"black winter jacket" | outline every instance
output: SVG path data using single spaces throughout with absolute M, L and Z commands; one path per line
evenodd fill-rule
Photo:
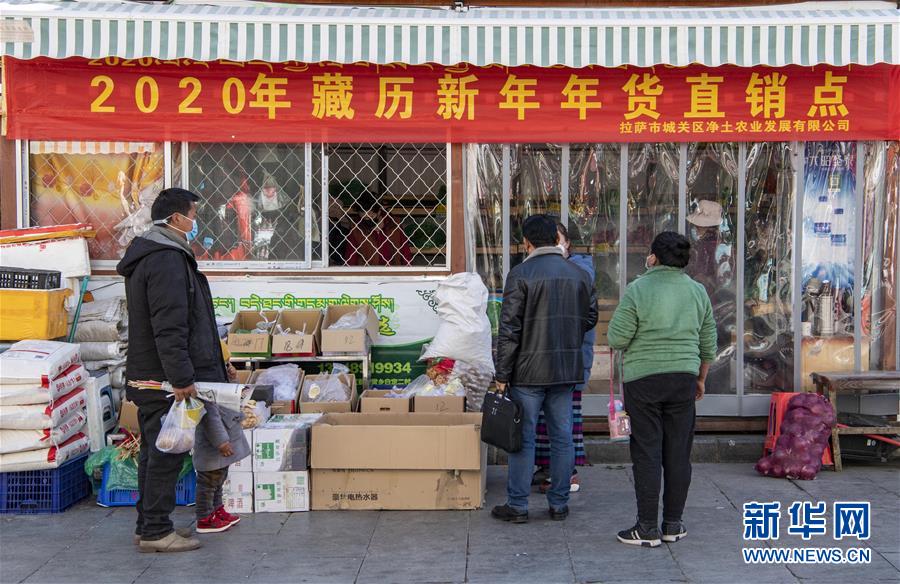
M 585 270 L 568 261 L 554 248 L 540 248 L 524 262 L 516 266 L 509 272 L 504 290 L 497 349 L 496 379 L 500 382 L 523 386 L 577 385 L 584 383 L 584 369 L 582 345 L 585 334 L 596 325 L 598 315 L 596 294 L 590 277 Z
M 152 231 L 133 240 L 117 267 L 117 272 L 124 276 L 129 320 L 129 343 L 125 376 L 130 380 L 169 381 L 174 387 L 185 387 L 197 381 L 226 382 L 227 378 L 208 280 L 198 271 L 196 259 L 187 250 L 158 233 Z

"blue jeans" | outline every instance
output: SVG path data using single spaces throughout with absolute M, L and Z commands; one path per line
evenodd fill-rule
M 574 469 L 575 451 L 572 436 L 573 427 L 572 404 L 573 386 L 536 387 L 532 386 L 512 386 L 509 397 L 523 407 L 523 447 L 519 452 L 509 455 L 508 486 L 508 505 L 519 511 L 527 511 L 534 467 L 536 428 L 539 415 L 543 408 L 551 446 L 550 475 L 552 486 L 546 495 L 551 509 L 560 510 L 568 504 L 571 478 Z

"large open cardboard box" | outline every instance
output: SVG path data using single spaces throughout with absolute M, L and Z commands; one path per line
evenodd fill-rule
M 477 509 L 483 505 L 485 489 L 486 448 L 480 440 L 481 414 L 453 414 L 401 413 L 397 414 L 326 414 L 312 428 L 312 506 L 313 510 L 363 509 L 420 510 L 451 509 Z
M 339 306 L 328 306 L 321 327 L 321 348 L 323 355 L 368 354 L 371 343 L 378 338 L 379 324 L 378 318 L 370 305 L 341 305 Z M 361 309 L 366 311 L 367 321 L 364 328 L 354 329 L 346 329 L 328 330 L 330 326 L 346 315 L 356 312 Z
M 304 414 L 325 413 L 347 413 L 356 411 L 358 399 L 358 394 L 356 386 L 356 379 L 354 375 L 342 373 L 338 374 L 350 388 L 350 399 L 346 401 L 326 402 L 302 402 L 303 390 L 305 384 L 328 380 L 327 379 L 334 374 L 313 375 L 305 376 L 301 381 L 301 389 L 298 395 L 297 401 L 300 413 Z
M 263 314 L 268 321 L 273 322 L 278 318 L 278 311 L 240 311 L 236 315 L 229 329 L 227 341 L 227 347 L 234 357 L 259 356 L 267 356 L 271 354 L 271 333 L 238 333 L 237 330 L 254 330 L 257 323 L 263 320 Z
M 278 356 L 313 356 L 318 353 L 320 342 L 320 332 L 323 316 L 321 311 L 315 310 L 283 310 L 278 317 L 278 324 L 285 330 L 289 329 L 293 332 L 286 334 L 273 333 L 272 342 L 272 354 Z

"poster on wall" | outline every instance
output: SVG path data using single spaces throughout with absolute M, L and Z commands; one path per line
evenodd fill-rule
M 821 282 L 829 281 L 833 290 L 851 290 L 854 284 L 854 254 L 856 202 L 856 144 L 852 142 L 828 141 L 807 143 L 805 153 L 804 200 L 802 263 L 803 284 L 805 288 L 813 278 Z

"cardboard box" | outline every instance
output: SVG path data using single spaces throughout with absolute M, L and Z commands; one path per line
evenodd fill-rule
M 408 413 L 410 410 L 410 399 L 401 397 L 384 397 L 392 392 L 388 390 L 364 390 L 360 397 L 360 411 L 363 413 Z
M 323 316 L 321 311 L 315 310 L 283 310 L 278 316 L 278 323 L 282 328 L 291 330 L 291 334 L 273 334 L 272 341 L 272 354 L 282 356 L 311 356 L 316 355 L 319 349 L 321 327 Z M 300 333 L 305 329 L 306 333 Z
M 321 328 L 321 349 L 323 355 L 346 354 L 368 354 L 371 342 L 378 338 L 379 322 L 373 309 L 367 305 L 345 305 L 341 306 L 329 306 L 326 310 L 324 319 Z M 348 329 L 328 330 L 330 326 L 339 320 L 342 316 L 356 312 L 361 309 L 366 310 L 367 324 L 361 329 Z
M 330 376 L 328 373 L 323 375 L 316 375 L 306 376 L 301 385 L 300 395 L 298 398 L 299 402 L 300 412 L 304 414 L 311 413 L 347 413 L 356 411 L 358 397 L 355 376 L 351 374 L 338 374 L 350 388 L 350 400 L 346 401 L 328 402 L 305 402 L 301 399 L 305 394 L 304 389 L 306 385 L 327 380 Z
M 413 407 L 412 411 L 422 413 L 463 413 L 465 410 L 465 396 L 414 396 L 412 404 Z
M 229 513 L 244 514 L 253 512 L 253 494 L 255 486 L 253 472 L 233 472 L 233 465 L 223 486 L 223 501 L 225 508 Z
M 260 472 L 254 474 L 255 487 L 254 492 L 254 508 L 256 512 L 292 512 L 309 511 L 310 507 L 309 473 L 303 470 L 302 472 Z
M 254 429 L 244 429 L 243 433 L 246 440 L 247 440 L 250 447 L 250 455 L 239 461 L 232 464 L 229 468 L 229 476 L 234 472 L 252 472 L 253 468 L 253 450 L 254 446 L 253 437 Z
M 403 414 L 326 414 L 312 429 L 313 509 L 473 509 L 482 507 L 485 489 L 486 449 L 480 440 L 481 414 L 454 414 L 407 413 Z
M 423 470 L 333 470 L 321 469 L 312 471 L 311 508 L 315 510 L 453 510 L 478 509 L 483 505 L 486 473 L 481 471 Z
M 308 461 L 311 425 L 319 419 L 318 415 L 295 415 L 275 415 L 264 425 L 253 430 L 253 472 L 275 472 L 302 471 L 308 469 Z
M 270 407 L 270 415 L 289 415 L 299 412 L 299 399 L 300 393 L 305 377 L 302 368 L 299 372 L 299 381 L 297 393 L 293 400 L 272 400 Z M 248 384 L 252 385 L 256 385 L 262 370 L 256 370 L 249 376 Z M 274 398 L 274 390 L 273 386 L 267 385 L 260 385 L 258 390 L 254 390 L 254 396 L 259 392 L 261 396 L 264 389 L 268 396 L 269 393 L 268 388 L 272 388 L 271 394 Z
M 132 433 L 133 434 L 140 434 L 140 429 L 138 419 L 138 409 L 137 405 L 127 400 L 122 401 L 120 408 L 118 421 L 119 427 Z
M 271 351 L 271 335 L 258 333 L 238 333 L 237 330 L 252 330 L 256 328 L 256 324 L 263 320 L 263 314 L 269 321 L 274 322 L 278 316 L 278 311 L 240 311 L 236 315 L 229 329 L 227 343 L 228 348 L 234 356 L 250 356 L 269 355 Z

